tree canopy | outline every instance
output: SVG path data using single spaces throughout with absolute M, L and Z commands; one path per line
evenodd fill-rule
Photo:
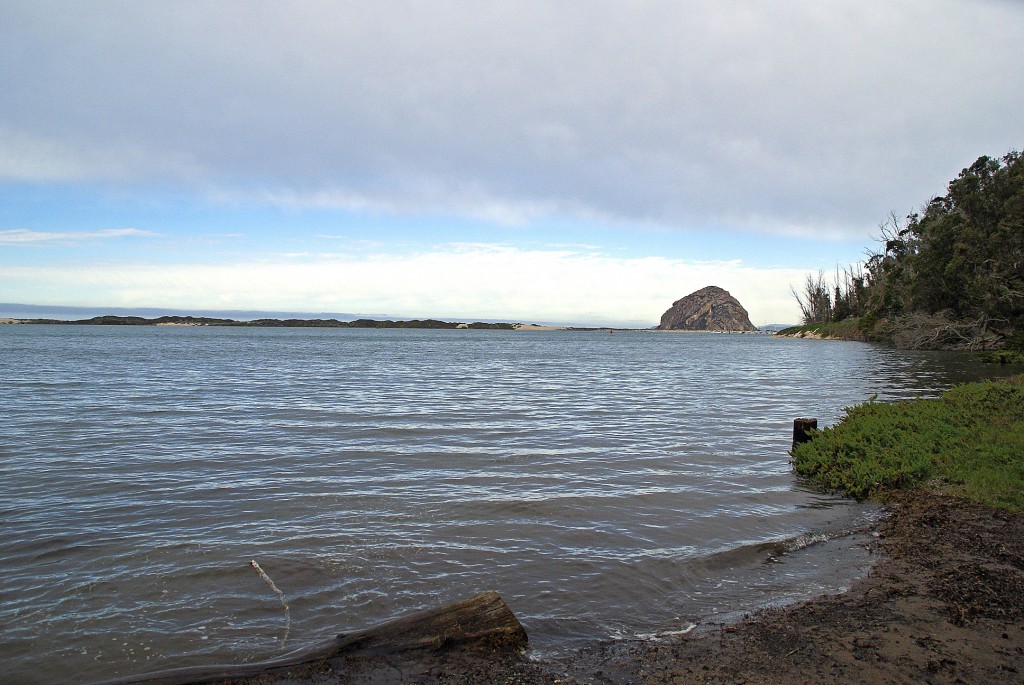
M 889 339 L 906 347 L 956 347 L 975 348 L 1005 345 L 1024 348 L 1024 160 L 1019 152 L 1012 151 L 1000 159 L 982 156 L 948 185 L 946 194 L 932 199 L 920 212 L 899 220 L 894 214 L 881 226 L 880 249 L 870 252 L 863 266 L 836 272 L 835 284 L 829 284 L 823 275 L 808 278 L 802 293 L 794 291 L 807 323 L 819 323 L 859 316 L 862 330 L 871 337 Z

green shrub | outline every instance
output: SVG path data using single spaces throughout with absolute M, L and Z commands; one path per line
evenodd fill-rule
M 963 385 L 952 389 L 941 398 L 887 404 L 871 402 L 846 409 L 846 415 L 839 424 L 815 433 L 812 440 L 795 447 L 792 454 L 796 472 L 825 488 L 862 499 L 889 488 L 932 487 L 996 507 L 1024 510 L 1024 375 L 1010 379 Z
M 863 338 L 858 319 L 850 318 L 842 321 L 834 322 L 815 323 L 791 327 L 778 331 L 778 336 L 795 336 L 800 333 L 812 333 L 825 338 L 834 338 L 859 340 Z

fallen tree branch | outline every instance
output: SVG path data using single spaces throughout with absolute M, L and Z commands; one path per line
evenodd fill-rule
M 250 565 L 257 571 L 264 581 L 268 584 L 271 589 L 278 597 L 284 609 L 285 617 L 285 627 L 284 634 L 281 639 L 282 648 L 287 641 L 290 630 L 290 610 L 285 598 L 284 594 L 276 585 L 273 580 L 269 577 L 255 560 L 251 560 Z

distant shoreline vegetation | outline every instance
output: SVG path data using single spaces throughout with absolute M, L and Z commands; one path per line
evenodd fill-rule
M 55 325 L 148 326 L 182 326 L 203 327 L 208 326 L 270 328 L 345 328 L 368 329 L 505 330 L 518 331 L 633 332 L 686 333 L 741 333 L 737 331 L 661 331 L 656 328 L 627 328 L 611 326 L 561 326 L 500 322 L 452 322 L 435 319 L 383 320 L 364 318 L 347 321 L 331 318 L 313 318 L 309 319 L 291 318 L 262 318 L 250 320 L 238 320 L 229 318 L 182 315 L 168 315 L 152 318 L 129 315 L 102 315 L 83 319 L 70 320 L 66 319 L 0 317 L 0 324 Z M 772 333 L 773 327 L 742 333 Z
M 32 324 L 81 325 L 148 326 L 205 326 L 315 328 L 391 328 L 514 330 L 522 326 L 517 323 L 499 323 L 477 322 L 470 323 L 450 322 L 433 319 L 417 319 L 400 321 L 367 319 L 363 318 L 350 321 L 343 321 L 336 319 L 281 319 L 267 318 L 243 321 L 226 318 L 183 316 L 164 316 L 153 318 L 134 316 L 103 315 L 79 320 L 68 320 L 37 318 L 31 319 L 2 319 L 6 323 Z

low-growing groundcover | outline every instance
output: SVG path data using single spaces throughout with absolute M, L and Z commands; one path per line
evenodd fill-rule
M 924 399 L 895 403 L 870 402 L 846 409 L 846 416 L 836 425 L 815 433 L 813 439 L 795 447 L 792 453 L 796 474 L 809 478 L 826 489 L 859 498 L 873 496 L 887 489 L 927 486 L 998 508 L 1024 511 L 1024 375 L 1007 379 L 956 386 L 938 399 Z

